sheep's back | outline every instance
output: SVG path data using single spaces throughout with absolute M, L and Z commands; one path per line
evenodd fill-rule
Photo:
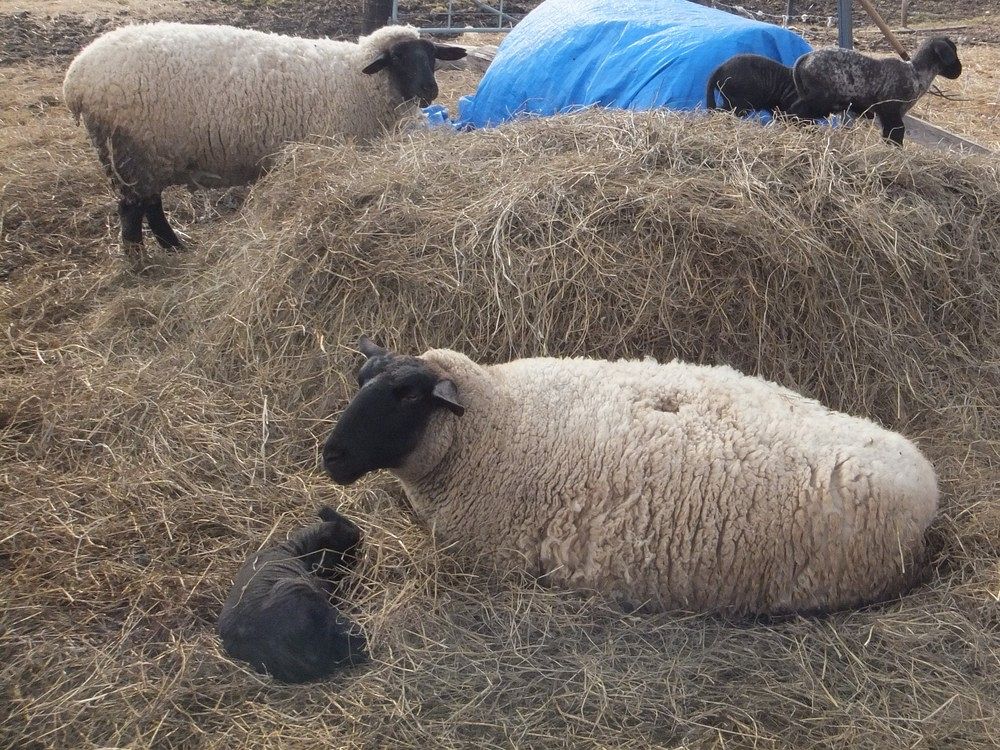
M 919 96 L 919 83 L 911 66 L 901 60 L 891 58 L 874 59 L 849 50 L 834 48 L 824 48 L 803 56 L 796 65 L 796 74 L 807 87 L 805 93 L 816 94 L 837 99 L 843 109 L 852 104 L 856 108 L 864 109 L 880 103 L 893 101 L 912 102 Z
M 763 612 L 833 608 L 875 598 L 899 585 L 903 570 L 921 550 L 923 533 L 937 509 L 935 471 L 911 442 L 868 421 L 832 411 L 792 391 L 724 367 L 610 361 L 524 360 L 494 368 L 510 393 L 523 400 L 514 433 L 490 448 L 494 466 L 534 466 L 534 471 L 498 472 L 485 495 L 524 508 L 523 524 L 510 523 L 530 540 L 532 528 L 542 528 L 535 557 L 551 582 L 572 587 L 595 587 L 633 602 L 651 601 L 657 606 Z M 491 530 L 492 543 L 503 536 L 503 529 Z
M 148 163 L 148 170 L 160 179 L 154 190 L 176 182 L 209 185 L 238 184 L 249 181 L 270 165 L 271 158 L 285 143 L 335 131 L 351 135 L 353 114 L 330 121 L 329 112 L 350 111 L 349 89 L 362 75 L 353 73 L 356 45 L 328 40 L 310 40 L 227 27 L 161 23 L 122 28 L 99 38 L 80 53 L 68 70 L 64 86 L 67 104 L 75 114 L 82 115 L 93 136 L 116 135 Z M 331 59 L 344 57 L 343 73 L 331 74 Z

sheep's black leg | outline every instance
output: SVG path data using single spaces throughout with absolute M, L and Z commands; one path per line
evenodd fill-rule
M 121 234 L 123 245 L 142 245 L 142 221 L 144 210 L 143 203 L 138 199 L 126 197 L 122 197 L 119 201 L 118 207 L 121 224 Z
M 171 227 L 163 211 L 161 195 L 157 195 L 151 198 L 146 199 L 144 206 L 145 215 L 150 229 L 156 239 L 161 246 L 171 250 L 181 247 L 181 242 Z
M 882 116 L 879 118 L 882 126 L 883 136 L 888 140 L 902 147 L 905 129 L 901 116 L 897 115 L 890 116 Z
M 829 111 L 815 102 L 799 97 L 794 100 L 788 107 L 784 114 L 793 119 L 804 121 L 814 121 L 828 116 Z

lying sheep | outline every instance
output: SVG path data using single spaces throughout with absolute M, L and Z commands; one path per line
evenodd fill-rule
M 296 530 L 287 541 L 256 553 L 239 570 L 218 621 L 218 631 L 226 651 L 233 657 L 250 663 L 255 670 L 269 673 L 283 682 L 303 682 L 324 677 L 345 666 L 365 660 L 365 640 L 340 613 L 329 598 L 344 569 L 354 564 L 362 533 L 354 524 L 331 509 L 324 507 L 318 512 L 322 522 Z
M 718 67 L 709 78 L 706 91 L 706 105 L 708 109 L 717 109 L 716 90 L 721 95 L 724 108 L 742 116 L 758 110 L 767 111 L 773 115 L 777 112 L 790 113 L 798 99 L 791 68 L 767 57 L 751 54 L 741 54 L 731 58 Z
M 431 350 L 419 357 L 399 356 L 362 339 L 360 348 L 368 358 L 359 374 L 360 390 L 341 415 L 324 448 L 324 465 L 335 482 L 349 484 L 368 472 L 387 467 L 401 482 L 415 515 L 443 540 L 489 556 L 502 565 L 523 568 L 557 586 L 595 589 L 635 605 L 723 612 L 735 615 L 827 611 L 893 596 L 913 582 L 914 562 L 922 557 L 924 533 L 939 506 L 935 470 L 911 442 L 866 420 L 833 411 L 790 390 L 732 369 L 672 362 L 537 358 L 484 367 L 448 349 Z
M 793 68 L 793 78 L 799 99 L 793 107 L 800 116 L 815 119 L 845 111 L 878 118 L 885 138 L 901 146 L 905 132 L 903 116 L 929 88 L 937 74 L 953 80 L 958 78 L 962 70 L 955 43 L 944 36 L 925 40 L 909 62 L 894 58 L 874 59 L 851 50 L 836 48 L 825 48 L 804 55 L 797 60 Z
M 385 27 L 355 42 L 290 37 L 224 26 L 155 23 L 125 27 L 100 36 L 76 57 L 65 74 L 64 99 L 78 122 L 82 118 L 101 161 L 118 192 L 123 243 L 129 248 L 141 244 L 143 216 L 160 245 L 171 249 L 181 244 L 162 211 L 161 191 L 170 185 L 229 186 L 251 182 L 272 164 L 274 155 L 284 144 L 314 136 L 346 135 L 365 142 L 381 135 L 428 104 L 439 94 L 434 75 L 435 59 L 452 60 L 465 56 L 465 50 L 420 40 L 416 29 L 408 26 Z

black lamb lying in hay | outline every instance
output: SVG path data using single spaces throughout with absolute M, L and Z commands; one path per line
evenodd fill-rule
M 226 652 L 235 658 L 248 662 L 256 671 L 267 672 L 282 682 L 304 682 L 328 676 L 336 670 L 366 660 L 365 639 L 329 600 L 345 569 L 354 565 L 362 534 L 356 525 L 327 506 L 318 511 L 322 521 L 299 529 L 286 541 L 255 553 L 239 570 L 218 621 L 218 631 Z

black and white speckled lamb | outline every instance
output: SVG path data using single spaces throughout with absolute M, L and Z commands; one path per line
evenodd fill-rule
M 895 58 L 874 59 L 852 50 L 825 48 L 804 55 L 797 60 L 793 68 L 793 77 L 799 100 L 792 109 L 798 116 L 815 119 L 846 111 L 859 115 L 878 117 L 884 137 L 901 146 L 905 131 L 903 116 L 928 91 L 937 74 L 953 80 L 963 72 L 956 45 L 947 37 L 936 37 L 925 41 L 908 62 Z

